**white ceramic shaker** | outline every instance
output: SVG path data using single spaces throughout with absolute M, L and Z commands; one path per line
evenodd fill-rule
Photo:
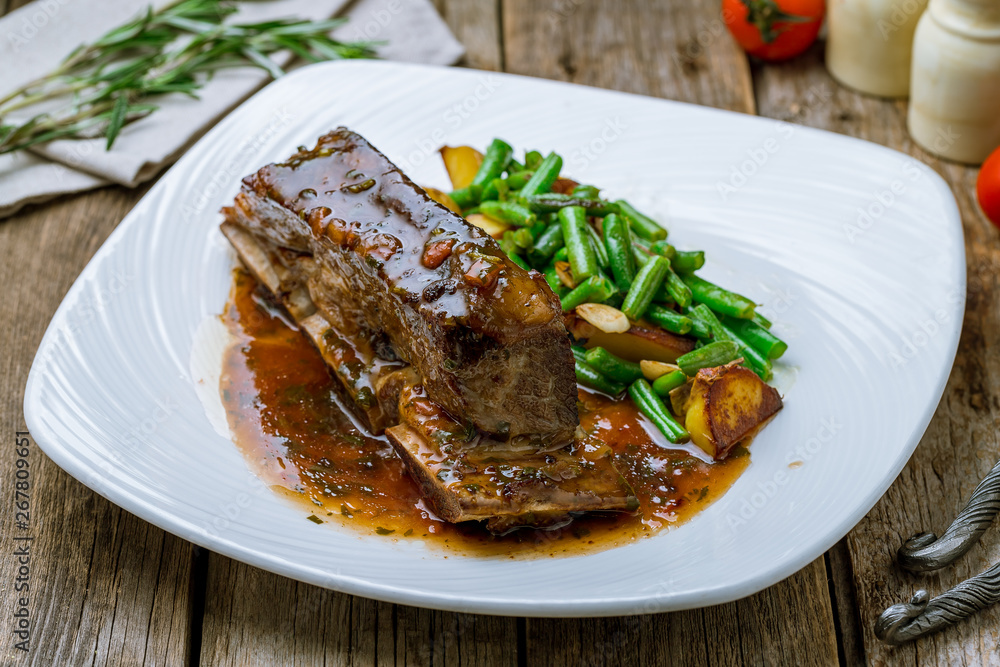
M 979 165 L 1000 143 L 1000 0 L 932 0 L 918 25 L 914 41 L 908 128 L 915 141 L 929 151 L 950 160 Z
M 826 66 L 833 77 L 848 87 L 867 94 L 882 97 L 906 97 L 909 92 L 911 64 L 910 60 L 914 29 L 929 0 L 829 0 L 827 17 L 828 31 L 826 46 Z

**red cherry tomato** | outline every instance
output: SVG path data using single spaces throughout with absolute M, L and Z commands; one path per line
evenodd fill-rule
M 814 42 L 821 27 L 825 12 L 825 0 L 722 0 L 722 18 L 736 40 L 747 53 L 767 61 L 786 60 L 802 53 Z
M 991 222 L 1000 227 L 1000 148 L 997 148 L 986 160 L 982 165 L 977 180 L 977 195 L 980 206 L 985 215 Z

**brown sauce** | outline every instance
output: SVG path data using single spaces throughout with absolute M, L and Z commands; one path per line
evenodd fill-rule
M 303 520 L 347 526 L 362 533 L 391 540 L 419 540 L 454 554 L 510 557 L 575 555 L 629 543 L 686 521 L 724 493 L 749 464 L 749 452 L 740 446 L 723 462 L 708 462 L 692 448 L 670 445 L 628 400 L 617 401 L 579 387 L 581 426 L 586 435 L 577 443 L 585 452 L 610 447 L 617 468 L 631 486 L 640 504 L 637 511 L 579 517 L 567 527 L 551 530 L 522 529 L 498 538 L 477 524 L 450 524 L 435 517 L 386 438 L 368 435 L 339 402 L 333 379 L 320 355 L 307 338 L 258 296 L 256 281 L 244 270 L 236 270 L 230 300 L 222 317 L 234 339 L 224 358 L 220 390 L 234 439 L 253 470 L 278 493 L 308 506 Z

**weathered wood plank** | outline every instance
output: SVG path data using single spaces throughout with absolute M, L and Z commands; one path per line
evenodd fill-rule
M 0 223 L 0 276 L 3 292 L 0 309 L 0 427 L 6 447 L 0 466 L 7 501 L 0 508 L 0 523 L 7 538 L 0 559 L 2 609 L 14 612 L 17 599 L 25 594 L 12 588 L 19 568 L 13 538 L 31 535 L 30 586 L 27 597 L 31 629 L 30 650 L 26 653 L 12 649 L 13 641 L 4 641 L 0 663 L 14 665 L 96 664 L 105 665 L 182 664 L 186 658 L 189 634 L 191 545 L 119 509 L 68 476 L 31 444 L 29 457 L 31 510 L 28 530 L 14 527 L 14 431 L 25 431 L 22 404 L 27 372 L 45 328 L 64 295 L 90 257 L 143 193 L 110 188 L 30 208 Z
M 210 560 L 202 643 L 201 662 L 204 666 L 229 665 L 248 666 L 323 664 L 341 666 L 384 664 L 425 666 L 476 665 L 516 665 L 516 619 L 449 613 L 394 605 L 338 593 L 295 581 L 213 554 Z
M 838 86 L 825 72 L 818 46 L 805 58 L 788 65 L 760 67 L 756 72 L 756 88 L 760 113 L 877 142 L 913 155 L 939 172 L 953 188 L 962 213 L 968 261 L 968 299 L 959 353 L 944 396 L 926 435 L 907 466 L 885 496 L 847 538 L 865 651 L 872 664 L 952 665 L 957 664 L 1000 664 L 1000 608 L 994 608 L 965 623 L 938 635 L 901 648 L 890 649 L 874 638 L 873 622 L 886 606 L 907 600 L 918 587 L 925 587 L 935 595 L 1000 560 L 1000 532 L 990 530 L 979 545 L 957 564 L 931 576 L 904 575 L 894 564 L 895 551 L 905 539 L 920 530 L 943 531 L 999 455 L 995 429 L 1000 412 L 1000 306 L 997 279 L 1000 256 L 996 231 L 976 208 L 974 193 L 975 170 L 940 161 L 915 146 L 905 131 L 905 102 L 870 99 Z
M 718 16 L 718 3 L 578 2 L 574 0 L 507 0 L 503 5 L 505 66 L 508 71 L 663 97 L 750 113 L 755 109 L 752 83 L 746 58 L 730 40 Z M 529 664 L 619 664 L 642 665 L 675 664 L 837 664 L 836 634 L 825 564 L 822 557 L 789 579 L 757 595 L 728 605 L 679 613 L 609 619 L 527 620 L 526 649 Z
M 384 664 L 393 660 L 393 606 L 337 593 L 291 580 L 212 553 L 209 560 L 208 581 L 202 633 L 201 664 L 206 665 L 326 665 Z
M 456 37 L 467 48 L 467 54 L 462 64 L 477 69 L 499 71 L 503 70 L 503 49 L 499 33 L 500 25 L 500 0 L 479 0 L 472 2 L 465 0 L 434 0 L 434 4 Z
M 757 664 L 832 665 L 838 663 L 837 648 L 833 636 L 833 620 L 825 594 L 827 589 L 826 574 L 821 558 L 785 581 L 763 592 L 737 602 L 704 609 L 656 615 L 601 619 L 527 619 L 527 665 L 583 664 L 588 665 L 712 665 Z
M 608 0 L 505 0 L 502 11 L 505 71 L 690 102 L 748 113 L 754 113 L 754 97 L 747 59 L 731 40 L 718 14 L 718 3 L 708 0 L 680 3 Z

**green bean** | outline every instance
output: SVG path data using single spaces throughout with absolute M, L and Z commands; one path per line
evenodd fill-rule
M 706 318 L 709 316 L 714 319 L 714 314 L 703 305 L 701 308 L 695 307 L 689 307 L 684 310 L 684 314 L 691 319 L 693 325 L 690 334 L 694 337 L 703 341 L 712 339 L 714 334 L 713 327 L 713 323 Z
M 629 228 L 629 237 L 631 241 L 633 258 L 635 261 L 637 269 L 645 265 L 653 255 L 649 250 L 649 242 L 636 235 L 633 229 Z M 626 219 L 626 227 L 628 223 Z M 622 215 L 623 221 L 625 219 Z
M 525 171 L 526 169 L 525 165 L 513 158 L 512 157 L 508 164 L 507 171 L 509 175 L 512 175 L 519 172 Z
M 681 335 L 685 335 L 691 331 L 693 326 L 692 320 L 686 316 L 664 307 L 656 304 L 651 304 L 648 308 L 645 314 L 645 318 L 651 322 L 670 332 Z
M 642 317 L 652 300 L 655 291 L 663 281 L 670 266 L 669 261 L 662 257 L 656 256 L 640 269 L 627 293 L 621 310 L 630 320 L 636 320 Z
M 741 348 L 738 343 L 731 341 L 716 341 L 680 356 L 677 360 L 678 367 L 688 376 L 695 376 L 699 370 L 705 368 L 713 368 L 724 365 L 740 357 Z
M 679 424 L 646 380 L 640 379 L 629 385 L 628 392 L 639 411 L 649 418 L 671 443 L 686 442 L 690 437 L 689 433 Z
M 633 258 L 638 268 L 640 268 L 646 265 L 652 257 L 651 255 L 644 251 L 642 247 L 638 245 L 633 245 L 632 250 Z
M 603 303 L 620 310 L 624 297 L 623 293 L 615 289 L 615 291 L 607 298 L 601 303 Z
M 533 240 L 537 240 L 544 231 L 549 227 L 550 223 L 547 221 L 538 219 L 534 224 L 527 228 L 530 232 Z
M 544 270 L 543 275 L 550 288 L 556 296 L 560 298 L 569 292 L 569 288 L 565 286 L 555 269 L 554 265 L 548 267 Z
M 562 167 L 562 158 L 557 154 L 552 152 L 540 163 L 532 176 L 522 188 L 520 193 L 521 197 L 527 197 L 551 191 L 552 185 L 558 177 L 560 171 Z
M 635 232 L 630 226 L 630 232 L 633 244 L 641 248 L 649 255 L 657 254 L 659 253 L 653 253 L 650 249 L 653 242 L 639 236 Z
M 605 269 L 609 267 L 609 258 L 601 236 L 593 225 L 587 221 L 586 227 L 589 237 L 600 267 Z
M 653 302 L 669 306 L 675 305 L 676 303 L 667 288 L 666 280 L 656 291 L 653 297 Z
M 571 350 L 575 360 L 586 363 L 585 360 L 585 355 L 587 350 L 583 346 L 577 345 L 571 345 Z
M 765 381 L 769 381 L 772 377 L 772 365 L 770 360 L 732 330 L 723 325 L 726 337 L 740 345 L 740 352 L 746 366 Z
M 504 233 L 499 242 L 501 249 L 515 264 L 526 270 L 530 270 L 530 268 L 524 260 L 519 254 L 520 249 L 518 248 L 514 239 L 514 232 L 509 230 Z
M 517 247 L 523 250 L 530 250 L 534 244 L 534 239 L 529 228 L 520 228 L 515 230 L 513 235 L 514 241 Z
M 665 283 L 668 294 L 671 296 L 672 300 L 682 307 L 688 307 L 692 300 L 692 291 L 672 269 L 669 269 L 666 278 Z
M 464 210 L 477 205 L 480 201 L 483 188 L 481 185 L 470 185 L 464 188 L 454 190 L 450 193 L 450 197 L 454 200 L 459 207 Z
M 627 292 L 635 278 L 636 272 L 636 262 L 633 256 L 627 223 L 618 214 L 609 214 L 602 222 L 605 249 L 608 256 L 610 269 L 616 285 L 620 291 Z
M 532 150 L 525 153 L 525 167 L 528 169 L 537 169 L 538 165 L 540 165 L 543 160 L 543 155 L 538 151 Z
M 709 326 L 700 319 L 693 317 L 688 312 L 688 316 L 691 321 L 692 325 L 688 335 L 702 341 L 711 340 L 712 336 L 712 332 Z
M 525 196 L 522 189 L 521 196 L 526 204 L 533 210 L 539 213 L 557 212 L 561 209 L 570 206 L 579 206 L 587 210 L 588 215 L 594 217 L 602 217 L 610 213 L 617 212 L 617 206 L 613 203 L 605 200 L 593 198 L 587 198 L 557 193 L 547 193 Z
M 731 340 L 725 336 L 724 329 L 716 314 L 703 304 L 697 304 L 686 309 L 685 314 L 692 318 L 693 320 L 702 322 L 710 331 L 713 337 L 722 340 Z
M 731 341 L 737 343 L 740 347 L 740 352 L 744 359 L 744 364 L 753 371 L 765 381 L 769 381 L 772 375 L 771 361 L 739 337 L 730 329 L 721 323 L 714 313 L 704 304 L 700 303 L 688 312 L 705 323 L 712 332 L 712 336 L 715 341 Z
M 605 276 L 595 275 L 580 283 L 568 293 L 561 298 L 562 311 L 568 311 L 585 302 L 603 302 L 615 293 L 614 285 Z
M 629 384 L 643 377 L 643 373 L 639 364 L 621 358 L 609 352 L 604 347 L 595 347 L 588 350 L 585 355 L 585 362 L 610 379 L 625 384 Z
M 495 201 L 505 199 L 510 189 L 506 179 L 499 177 L 494 179 L 484 187 L 481 196 L 481 201 Z
M 750 299 L 726 290 L 695 275 L 683 275 L 682 280 L 690 288 L 695 300 L 706 305 L 714 311 L 721 314 L 728 315 L 742 319 L 752 319 L 756 305 Z
M 564 244 L 561 248 L 559 248 L 553 256 L 553 261 L 568 261 L 568 251 Z M 561 223 L 560 226 L 560 231 L 561 229 Z
M 532 225 L 536 222 L 537 217 L 533 212 L 521 205 L 515 202 L 484 201 L 480 205 L 481 212 L 491 218 L 509 224 L 519 226 L 525 226 Z
M 652 243 L 648 247 L 650 252 L 663 256 L 671 260 L 672 264 L 677 250 L 670 244 L 664 240 L 660 240 Z
M 534 246 L 528 255 L 533 264 L 538 265 L 546 263 L 559 249 L 564 247 L 564 238 L 561 223 L 557 222 L 549 225 L 535 240 Z
M 512 157 L 513 153 L 512 147 L 500 139 L 494 139 L 488 148 L 477 172 L 470 185 L 478 185 L 484 188 L 494 179 L 498 178 L 506 168 Z
M 671 391 L 683 385 L 687 382 L 688 378 L 681 370 L 675 370 L 659 377 L 652 384 L 652 389 L 659 395 L 663 397 L 667 397 Z
M 505 179 L 507 184 L 511 190 L 520 190 L 530 179 L 534 172 L 528 171 L 520 171 L 512 174 Z
M 755 311 L 752 321 L 759 326 L 766 329 L 770 329 L 772 326 L 772 322 L 760 313 Z
M 767 358 L 772 360 L 780 358 L 787 350 L 787 344 L 765 328 L 752 321 L 725 316 L 722 319 L 723 324 L 730 329 L 738 336 Z
M 587 199 L 600 199 L 600 191 L 596 186 L 590 185 L 577 185 L 572 192 L 572 196 Z
M 581 384 L 596 389 L 612 396 L 616 396 L 622 393 L 625 389 L 625 387 L 606 378 L 595 369 L 584 362 L 577 360 L 575 363 L 575 372 L 577 381 Z
M 702 251 L 676 251 L 672 260 L 672 266 L 677 273 L 691 273 L 703 267 L 705 262 L 705 253 Z
M 616 202 L 620 211 L 637 235 L 645 239 L 652 241 L 664 239 L 667 237 L 667 230 L 650 218 L 641 213 L 623 199 Z
M 591 244 L 588 229 L 589 225 L 583 208 L 577 207 L 569 207 L 560 210 L 559 217 L 574 279 L 579 283 L 585 279 L 597 273 L 599 267 L 597 257 Z

